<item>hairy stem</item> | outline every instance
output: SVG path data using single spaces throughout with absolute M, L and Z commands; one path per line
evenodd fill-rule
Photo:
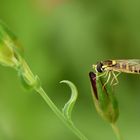
M 41 96 L 49 106 L 52 110 L 58 117 L 61 121 L 62 120 L 65 125 L 80 139 L 83 140 L 89 140 L 79 131 L 81 130 L 78 130 L 74 124 L 73 124 L 71 120 L 66 120 L 66 119 L 62 113 L 52 101 L 41 87 L 37 89 L 35 89 Z

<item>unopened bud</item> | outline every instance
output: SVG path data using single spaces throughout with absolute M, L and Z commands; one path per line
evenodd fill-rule
M 112 88 L 108 82 L 104 87 L 104 85 L 106 78 L 102 77 L 97 78 L 95 74 L 92 72 L 90 72 L 89 75 L 93 91 L 93 98 L 96 109 L 100 116 L 104 119 L 111 123 L 115 123 L 119 115 L 118 103 L 114 94 L 112 90 Z

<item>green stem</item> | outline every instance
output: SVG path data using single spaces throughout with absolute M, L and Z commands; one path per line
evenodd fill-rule
M 41 87 L 37 89 L 35 87 L 35 89 L 42 97 L 52 110 L 58 117 L 61 121 L 62 120 L 65 125 L 76 135 L 77 135 L 78 138 L 82 140 L 88 140 L 76 127 L 72 122 L 73 121 L 68 120 L 67 121 L 62 113 L 52 101 Z
M 120 130 L 119 129 L 115 123 L 112 123 L 111 126 L 118 140 L 123 140 L 121 134 L 120 135 Z

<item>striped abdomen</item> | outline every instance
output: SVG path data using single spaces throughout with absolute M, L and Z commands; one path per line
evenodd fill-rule
M 110 66 L 110 70 L 111 69 L 114 71 L 116 71 L 128 73 L 140 74 L 140 64 L 137 64 L 133 65 L 128 63 L 122 62 L 117 62 L 116 60 L 116 63 L 113 67 L 112 65 L 112 69 Z

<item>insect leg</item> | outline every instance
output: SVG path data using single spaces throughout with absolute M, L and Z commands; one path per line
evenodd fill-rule
M 96 73 L 97 77 L 97 78 L 108 75 L 108 71 L 104 72 L 104 73 L 99 75 L 99 77 Z M 96 78 L 96 77 L 95 76 L 95 78 Z
M 113 77 L 110 85 L 113 85 L 113 86 L 118 84 L 119 82 L 117 78 L 121 73 L 122 72 L 117 72 L 119 73 L 115 75 L 115 74 L 112 70 L 112 73 Z M 113 83 L 115 79 L 115 83 L 113 84 Z
M 104 83 L 103 88 L 103 90 L 105 86 L 109 81 L 111 77 L 111 73 L 112 72 L 108 71 L 108 77 L 106 82 Z
M 107 71 L 105 75 L 105 77 L 107 77 L 110 71 Z

